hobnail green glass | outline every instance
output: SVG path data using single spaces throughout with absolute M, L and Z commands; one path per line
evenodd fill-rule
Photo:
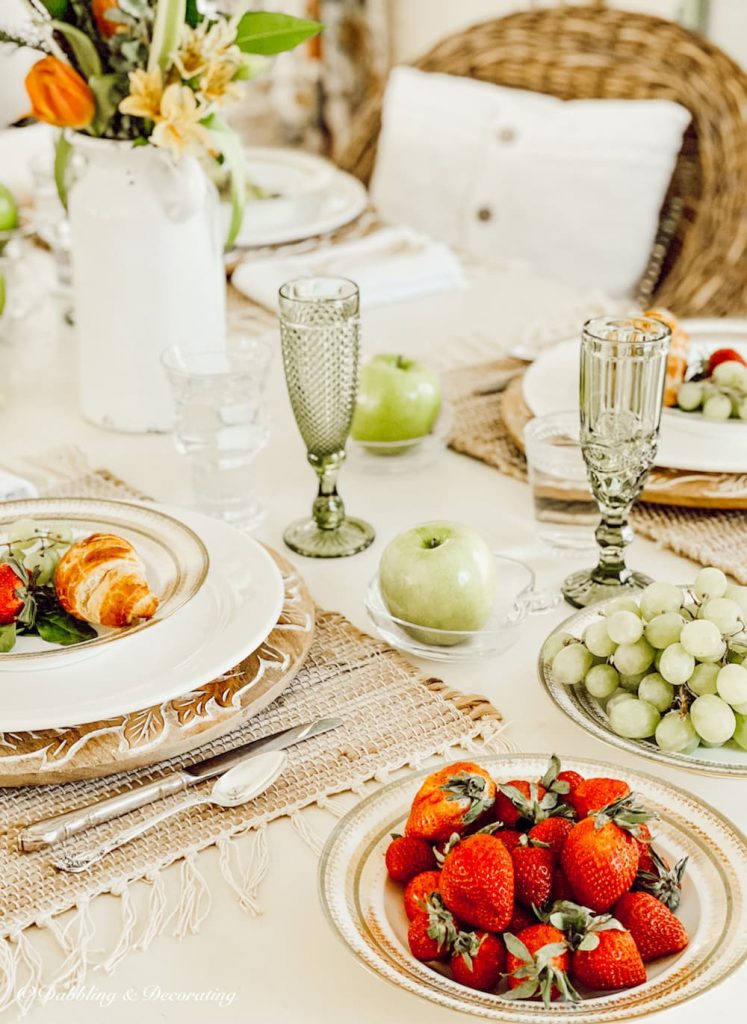
M 288 392 L 298 428 L 307 448 L 307 459 L 317 474 L 319 486 L 311 517 L 294 522 L 284 532 L 284 541 L 292 551 L 310 557 L 331 558 L 351 555 L 368 548 L 375 536 L 373 528 L 363 520 L 347 517 L 344 504 L 337 490 L 337 477 L 345 458 L 345 447 L 351 426 L 358 384 L 360 342 L 359 291 L 353 282 L 343 278 L 306 277 L 283 284 L 279 292 L 280 324 L 283 361 Z
M 599 562 L 595 568 L 574 573 L 563 584 L 563 595 L 573 606 L 582 607 L 627 591 L 641 589 L 651 582 L 650 577 L 627 568 L 624 551 L 634 536 L 628 521 L 631 509 L 654 462 L 657 447 L 670 336 L 669 328 L 659 321 L 645 317 L 623 318 L 602 317 L 588 321 L 583 328 L 580 361 L 580 434 L 582 451 L 592 490 L 601 512 L 601 521 L 595 535 L 600 551 Z

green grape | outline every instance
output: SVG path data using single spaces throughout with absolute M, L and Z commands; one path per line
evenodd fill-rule
M 654 648 L 642 637 L 634 643 L 619 644 L 612 658 L 612 662 L 615 668 L 624 676 L 630 676 L 645 672 L 649 669 L 654 660 L 655 654 Z
M 742 397 L 739 401 L 737 405 L 737 414 L 739 418 L 744 421 L 747 420 L 747 397 Z
M 619 678 L 618 674 L 612 666 L 605 664 L 599 664 L 591 668 L 584 679 L 584 684 L 588 692 L 597 699 L 605 699 L 611 696 L 618 688 Z
M 747 715 L 747 702 L 733 706 L 733 710 L 738 714 Z
M 552 663 L 556 654 L 568 643 L 577 641 L 576 639 L 567 632 L 562 631 L 550 635 L 545 642 L 542 649 L 542 655 L 545 660 Z
M 734 360 L 729 360 L 718 364 L 714 369 L 712 375 L 712 380 L 718 385 L 729 388 L 738 387 L 742 381 L 745 369 L 744 365 L 738 361 Z
M 747 700 L 747 668 L 741 665 L 729 664 L 719 670 L 716 682 L 718 695 L 729 704 L 733 706 L 743 705 Z
M 616 644 L 610 637 L 607 628 L 607 619 L 600 619 L 589 624 L 586 629 L 583 636 L 583 640 L 587 648 L 595 657 L 608 658 L 615 650 Z
M 680 383 L 677 395 L 677 402 L 680 408 L 685 411 L 693 411 L 699 408 L 702 402 L 704 391 L 703 387 L 700 383 L 693 381 Z
M 620 688 L 613 693 L 605 702 L 605 710 L 609 713 L 614 706 L 624 700 L 634 699 L 635 694 L 627 690 Z
M 38 526 L 37 522 L 31 519 L 22 519 L 16 521 L 9 526 L 7 532 L 7 539 L 12 544 L 19 542 L 31 541 L 36 539 L 38 535 Z
M 641 680 L 645 677 L 646 673 L 642 672 L 631 675 L 619 675 L 620 687 L 634 694 L 637 694 Z
M 726 741 L 716 742 L 707 741 L 701 737 L 700 740 L 700 744 L 702 747 L 711 749 L 716 748 L 722 747 Z
M 700 570 L 695 577 L 693 588 L 698 599 L 703 600 L 711 598 L 720 597 L 724 595 L 728 585 L 727 579 L 725 575 L 721 570 L 714 567 L 707 567 Z
M 639 616 L 628 610 L 620 610 L 606 619 L 606 629 L 611 640 L 616 644 L 632 644 L 639 640 L 643 634 L 643 624 Z
M 740 605 L 736 602 L 724 597 L 709 598 L 701 607 L 699 617 L 715 624 L 723 634 L 731 635 L 741 631 L 743 620 L 743 614 Z
M 675 612 L 679 611 L 683 603 L 682 591 L 677 587 L 671 584 L 662 582 L 655 582 L 648 585 L 642 592 L 640 600 L 640 612 L 646 620 L 650 620 L 657 616 L 666 612 Z
M 729 584 L 722 596 L 734 601 L 741 606 L 743 616 L 747 621 L 747 587 L 731 584 Z
M 736 726 L 733 734 L 733 738 L 735 741 L 742 749 L 747 750 L 747 715 L 740 713 L 735 716 L 736 720 Z
M 717 692 L 716 680 L 720 669 L 716 664 L 703 663 L 696 665 L 694 670 L 687 683 L 688 688 L 698 696 L 708 693 L 713 694 Z
M 652 618 L 646 625 L 644 633 L 648 642 L 656 649 L 663 649 L 679 641 L 682 630 L 685 625 L 685 620 L 682 615 L 677 612 L 666 612 Z
M 670 752 L 692 752 L 699 744 L 699 737 L 692 723 L 691 716 L 680 711 L 671 711 L 661 719 L 655 730 L 655 740 L 661 749 Z
M 627 597 L 620 597 L 612 599 L 604 610 L 603 614 L 608 618 L 620 611 L 629 611 L 640 616 L 639 606 L 634 599 Z
M 653 735 L 660 720 L 660 715 L 657 709 L 650 703 L 633 697 L 629 700 L 616 703 L 609 711 L 609 721 L 610 727 L 617 735 L 632 739 L 643 739 Z
M 690 708 L 693 725 L 701 739 L 711 743 L 719 744 L 725 742 L 733 735 L 736 725 L 735 713 L 729 705 L 718 696 L 713 694 L 706 694 L 695 699 Z
M 708 659 L 722 656 L 724 644 L 720 629 L 713 621 L 698 619 L 685 624 L 681 631 L 680 642 L 688 653 L 699 659 Z
M 552 671 L 562 685 L 574 685 L 582 682 L 587 673 L 592 666 L 593 658 L 591 654 L 582 643 L 576 642 L 562 648 L 554 657 L 552 663 Z
M 706 419 L 717 421 L 725 421 L 729 419 L 732 411 L 731 401 L 727 395 L 716 392 L 707 397 L 703 404 L 703 414 Z
M 638 697 L 654 706 L 661 712 L 667 711 L 671 706 L 674 696 L 674 687 L 663 679 L 659 673 L 652 673 L 647 675 L 641 680 L 638 690 Z
M 665 680 L 673 685 L 680 685 L 688 681 L 695 667 L 695 658 L 687 652 L 679 642 L 670 646 L 663 651 L 658 666 L 659 672 Z

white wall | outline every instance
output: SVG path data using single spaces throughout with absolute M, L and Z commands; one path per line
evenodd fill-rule
M 711 10 L 708 34 L 711 39 L 743 67 L 747 68 L 747 0 L 711 0 Z

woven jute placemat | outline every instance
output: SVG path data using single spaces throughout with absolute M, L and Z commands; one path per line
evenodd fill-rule
M 110 970 L 131 950 L 145 948 L 164 928 L 181 937 L 198 929 L 208 910 L 211 892 L 199 869 L 199 851 L 217 845 L 221 874 L 249 914 L 258 914 L 258 887 L 270 864 L 267 827 L 280 817 L 289 817 L 302 839 L 315 851 L 322 845 L 304 818 L 304 809 L 314 805 L 339 815 L 334 795 L 346 793 L 362 794 L 372 782 L 382 782 L 406 768 L 467 751 L 510 749 L 502 735 L 502 715 L 484 697 L 454 692 L 438 679 L 424 677 L 393 649 L 359 630 L 339 613 L 318 610 L 315 635 L 304 666 L 280 698 L 238 729 L 195 750 L 150 767 L 87 781 L 0 790 L 0 874 L 3 898 L 0 902 L 0 1009 L 14 1004 L 22 1009 L 81 983 L 90 965 Z M 284 774 L 258 799 L 242 807 L 229 809 L 201 806 L 179 814 L 81 875 L 60 874 L 51 866 L 49 852 L 19 853 L 17 833 L 25 825 L 154 780 L 186 764 L 302 722 L 340 715 L 342 727 L 292 748 Z M 80 457 L 68 451 L 24 468 L 39 482 L 47 478 L 46 492 L 135 497 L 135 493 L 105 471 L 91 471 Z M 105 950 L 93 924 L 91 901 L 107 892 L 121 899 L 121 930 Z M 76 837 L 66 847 L 81 851 L 154 814 L 150 806 Z M 61 955 L 51 962 L 41 956 L 33 927 L 49 929 L 57 939 Z M 176 861 L 182 863 L 177 899 L 170 899 L 162 871 Z M 159 810 L 184 802 L 183 793 L 160 803 Z M 133 893 L 143 882 L 149 886 L 147 900 Z
M 701 564 L 718 566 L 741 584 L 747 584 L 747 512 L 740 510 L 697 509 L 641 502 L 634 506 L 630 522 L 639 534 Z M 454 450 L 480 460 L 516 479 L 527 480 L 527 468 L 524 454 L 511 438 L 502 410 L 505 392 L 487 395 L 474 393 L 488 381 L 503 371 L 520 370 L 522 364 L 513 359 L 502 359 L 478 366 L 452 371 L 447 382 L 447 389 L 455 411 L 450 445 Z

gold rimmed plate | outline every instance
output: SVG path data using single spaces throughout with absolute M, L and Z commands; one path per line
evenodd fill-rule
M 690 936 L 689 946 L 679 954 L 647 964 L 648 982 L 635 988 L 607 994 L 589 994 L 579 1003 L 554 1003 L 548 1008 L 534 1001 L 508 999 L 502 992 L 482 993 L 458 985 L 446 973 L 414 960 L 407 946 L 407 920 L 402 903 L 402 889 L 388 878 L 383 857 L 392 832 L 402 831 L 414 795 L 430 769 L 414 773 L 381 788 L 352 809 L 338 824 L 324 848 L 319 875 L 320 899 L 331 926 L 360 963 L 395 985 L 441 1006 L 488 1019 L 525 1024 L 550 1024 L 559 1020 L 593 1024 L 639 1018 L 682 1003 L 707 990 L 732 974 L 747 955 L 747 916 L 744 887 L 747 868 L 747 841 L 732 823 L 694 795 L 648 775 L 592 760 L 561 756 L 563 768 L 589 776 L 624 777 L 645 804 L 660 815 L 652 829 L 657 847 L 670 862 L 689 857 L 678 914 Z M 498 780 L 540 777 L 547 767 L 547 755 L 528 754 L 474 758 Z

